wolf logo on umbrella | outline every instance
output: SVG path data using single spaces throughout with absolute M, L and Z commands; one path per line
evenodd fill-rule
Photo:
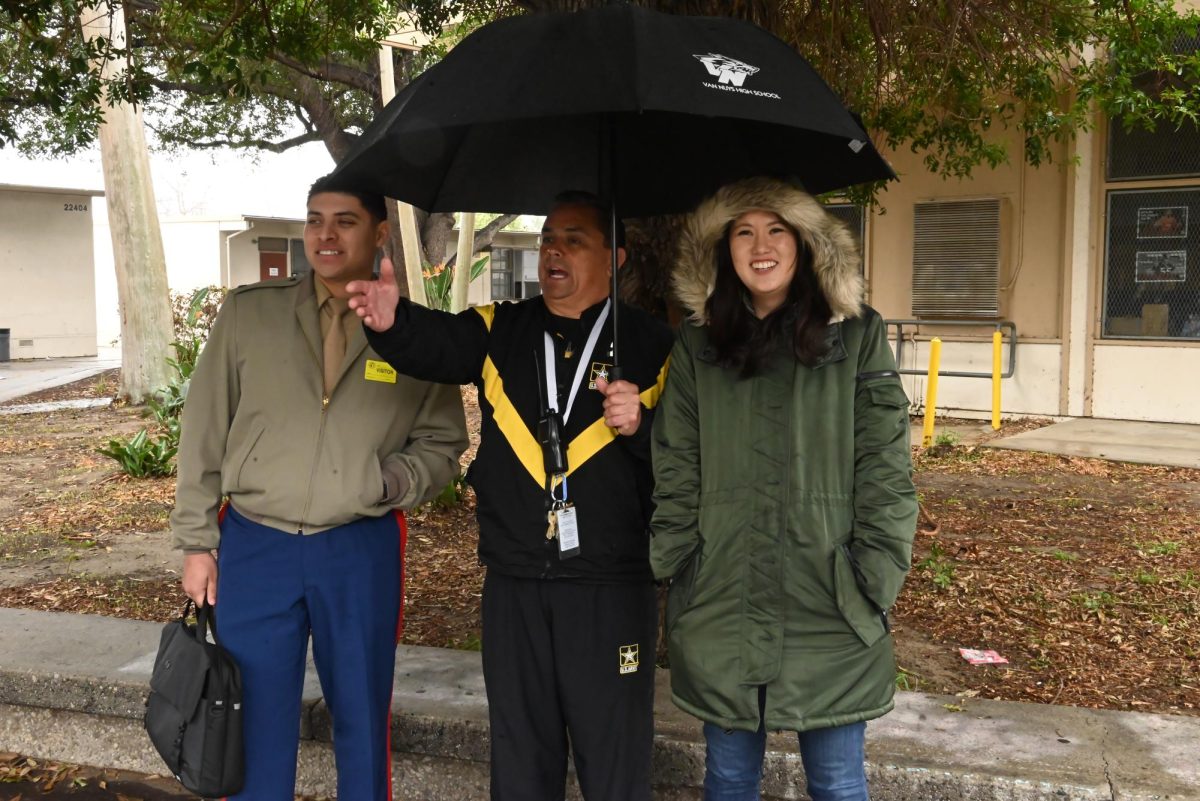
M 759 68 L 720 54 L 709 53 L 709 54 L 697 54 L 693 56 L 703 63 L 711 75 L 718 78 L 719 83 L 741 87 L 748 75 L 752 75 L 758 72 Z

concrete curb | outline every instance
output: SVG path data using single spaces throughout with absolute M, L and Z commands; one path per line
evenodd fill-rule
M 1093 801 L 1200 801 L 1200 718 L 1117 712 L 899 693 L 896 711 L 868 727 L 868 773 L 875 801 Z M 141 728 L 141 715 L 161 625 L 93 616 L 0 608 L 0 749 L 46 758 L 153 773 L 163 769 Z M 398 653 L 392 732 L 394 797 L 399 801 L 471 801 L 488 798 L 487 710 L 478 653 L 401 646 Z M 667 673 L 660 671 L 656 706 L 655 781 L 659 801 L 695 801 L 702 797 L 703 745 L 699 724 L 670 704 Z M 301 726 L 299 791 L 322 795 L 335 794 L 329 718 L 311 669 L 306 684 Z M 771 736 L 764 782 L 765 799 L 803 799 L 803 772 L 792 736 Z

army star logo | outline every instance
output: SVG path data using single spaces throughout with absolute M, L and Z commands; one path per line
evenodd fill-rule
M 623 675 L 638 671 L 639 661 L 639 648 L 638 644 L 632 644 L 630 645 L 624 645 L 619 647 L 619 673 Z
M 597 388 L 596 383 L 598 379 L 603 379 L 607 381 L 609 377 L 609 371 L 612 365 L 608 363 L 598 361 L 594 361 L 591 365 L 588 388 L 593 390 Z

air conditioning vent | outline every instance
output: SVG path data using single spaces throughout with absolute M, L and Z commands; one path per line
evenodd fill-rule
M 914 317 L 982 317 L 999 317 L 1000 233 L 1000 198 L 978 200 L 917 203 L 914 209 L 914 244 L 912 310 Z

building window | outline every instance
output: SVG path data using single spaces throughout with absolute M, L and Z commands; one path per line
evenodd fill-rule
M 864 246 L 865 238 L 866 215 L 863 206 L 849 203 L 829 203 L 824 207 L 831 215 L 845 223 L 853 235 L 860 254 L 860 272 L 863 271 Z
M 491 300 L 518 300 L 533 297 L 540 293 L 537 274 L 537 265 L 538 253 L 534 250 L 496 247 L 490 251 Z
M 1000 224 L 1001 203 L 998 197 L 978 200 L 917 203 L 914 209 L 914 238 L 912 312 L 915 317 L 970 318 L 994 318 L 999 316 Z
M 1200 187 L 1108 191 L 1103 314 L 1103 336 L 1107 338 L 1200 339 L 1200 224 Z

